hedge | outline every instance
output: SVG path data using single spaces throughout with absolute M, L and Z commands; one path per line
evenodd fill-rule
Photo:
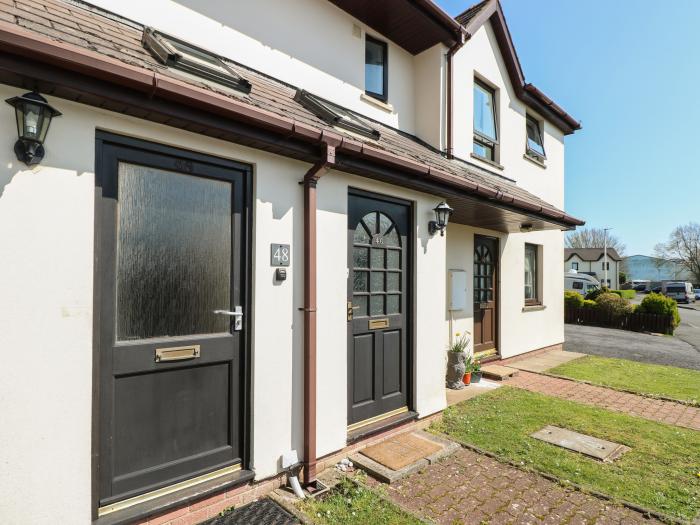
M 634 299 L 636 296 L 636 291 L 632 289 L 628 289 L 626 290 L 609 290 L 609 292 L 617 295 L 624 299 L 629 299 L 627 300 Z

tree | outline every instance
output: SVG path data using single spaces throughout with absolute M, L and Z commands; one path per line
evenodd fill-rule
M 625 284 L 627 281 L 627 273 L 624 271 L 620 271 L 619 274 L 619 283 L 621 284 Z
M 570 233 L 566 238 L 565 242 L 568 248 L 604 248 L 605 232 L 603 228 L 583 228 Z M 619 255 L 623 257 L 626 247 L 617 236 L 611 235 L 608 231 L 607 236 L 607 244 L 608 248 L 614 248 Z
M 660 243 L 655 246 L 655 255 L 661 259 L 674 261 L 683 268 L 694 278 L 694 282 L 700 283 L 700 224 L 691 222 L 686 225 L 680 226 L 674 229 L 665 243 Z

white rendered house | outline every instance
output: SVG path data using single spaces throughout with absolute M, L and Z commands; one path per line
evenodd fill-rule
M 0 2 L 0 93 L 4 101 L 0 131 L 4 146 L 0 174 L 0 344 L 6 351 L 1 369 L 0 520 L 4 523 L 141 523 L 153 516 L 203 518 L 283 482 L 281 455 L 298 450 L 307 482 L 349 447 L 363 446 L 387 431 L 419 424 L 445 408 L 445 351 L 452 332 L 469 331 L 474 353 L 496 361 L 563 343 L 563 232 L 584 223 L 564 213 L 564 138 L 581 126 L 523 77 L 498 1 L 483 1 L 453 20 L 429 0 L 374 3 L 339 0 L 178 1 L 34 0 L 12 8 Z M 454 210 L 447 223 L 434 211 L 442 201 Z M 47 105 L 57 111 L 44 138 Z
M 578 272 L 590 274 L 600 281 L 602 285 L 615 290 L 619 289 L 619 274 L 621 270 L 622 259 L 614 248 L 607 248 L 607 259 L 602 248 L 588 248 L 582 249 L 566 248 L 564 256 L 565 260 L 565 270 L 568 271 L 574 270 Z M 606 277 L 606 268 L 607 270 L 607 281 L 605 281 Z

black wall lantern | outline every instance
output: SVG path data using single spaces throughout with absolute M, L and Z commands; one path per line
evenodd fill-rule
M 445 202 L 443 201 L 436 206 L 433 210 L 436 216 L 436 221 L 429 221 L 429 231 L 430 235 L 434 235 L 438 230 L 441 236 L 444 236 L 444 231 L 448 223 L 450 217 L 454 210 Z
M 41 161 L 45 153 L 43 145 L 52 118 L 62 114 L 48 104 L 47 100 L 36 92 L 31 92 L 20 96 L 11 98 L 5 101 L 15 108 L 16 118 L 19 138 L 14 147 L 15 154 L 19 160 L 30 166 L 37 164 Z

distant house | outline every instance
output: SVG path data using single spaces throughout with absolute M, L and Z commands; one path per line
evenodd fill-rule
M 629 280 L 647 280 L 652 281 L 675 280 L 686 280 L 693 281 L 692 277 L 681 265 L 674 261 L 643 255 L 633 255 L 623 259 L 623 265 L 625 266 Z
M 565 263 L 565 271 L 569 271 L 573 270 L 596 277 L 603 285 L 613 289 L 619 289 L 619 272 L 621 268 L 622 259 L 614 248 L 607 248 L 607 283 L 605 280 L 605 261 L 603 248 L 566 248 L 564 257 Z

